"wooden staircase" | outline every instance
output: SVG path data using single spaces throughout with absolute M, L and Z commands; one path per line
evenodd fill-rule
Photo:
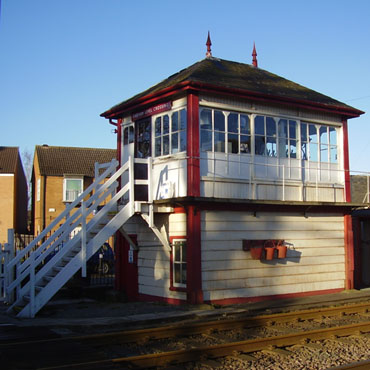
M 32 242 L 15 256 L 6 266 L 7 282 L 5 300 L 11 305 L 8 311 L 12 311 L 16 309 L 18 317 L 33 317 L 73 276 L 77 271 L 82 270 L 82 276 L 86 276 L 86 262 L 92 257 L 108 238 L 121 228 L 128 219 L 135 213 L 134 186 L 136 182 L 133 177 L 134 158 L 130 158 L 120 169 L 116 170 L 118 163 L 115 159 L 109 164 L 99 166 L 106 170 L 99 176 L 99 167 L 96 171 L 95 181 L 72 203 Z M 138 180 L 141 184 L 145 183 L 151 192 L 149 180 Z M 126 179 L 126 183 L 118 189 L 119 179 Z M 77 228 L 81 230 L 71 238 L 72 232 Z M 150 158 L 146 163 L 151 165 Z M 151 173 L 151 167 L 147 171 Z M 146 160 L 140 159 L 141 163 Z M 51 233 L 50 237 L 45 237 Z

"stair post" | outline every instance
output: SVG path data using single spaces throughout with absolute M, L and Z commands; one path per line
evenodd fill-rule
M 31 253 L 29 258 L 30 258 L 30 303 L 29 301 L 30 307 L 30 317 L 33 318 L 34 318 L 35 314 L 35 263 L 34 265 L 35 257 L 35 253 Z
M 14 273 L 16 267 L 14 268 L 9 268 L 8 265 L 9 261 L 11 261 L 14 257 L 15 252 L 14 237 L 14 229 L 8 229 L 8 243 L 4 244 L 4 248 L 6 256 L 5 259 L 5 264 L 4 268 L 5 276 L 5 302 L 9 303 L 13 303 L 15 301 L 15 297 L 14 292 L 9 293 L 7 287 L 13 282 L 15 278 Z
M 87 275 L 86 260 L 86 247 L 87 243 L 86 236 L 86 208 L 85 203 L 82 199 L 81 204 L 81 250 L 82 262 L 81 275 L 84 279 Z

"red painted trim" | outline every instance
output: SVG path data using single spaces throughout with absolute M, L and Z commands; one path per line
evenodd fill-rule
M 346 278 L 345 285 L 346 289 L 354 289 L 354 243 L 353 234 L 352 219 L 351 215 L 344 215 L 344 230 L 345 252 L 346 274 Z
M 199 134 L 199 99 L 197 95 L 192 94 L 188 94 L 187 101 L 187 155 L 189 158 L 187 164 L 187 196 L 200 196 L 200 170 L 199 149 L 200 145 Z
M 173 254 L 172 245 L 174 240 L 181 239 L 187 240 L 187 237 L 185 236 L 170 236 L 169 239 L 170 244 L 171 244 L 170 263 L 170 286 L 169 290 L 172 291 L 176 291 L 185 292 L 187 291 L 185 287 L 175 287 L 173 284 Z
M 201 222 L 200 211 L 194 206 L 191 205 L 187 207 L 187 302 L 191 304 L 198 304 L 203 303 L 202 281 L 201 260 Z
M 261 93 L 245 90 L 222 87 L 209 84 L 190 81 L 184 81 L 178 84 L 161 90 L 157 92 L 140 97 L 140 98 L 131 100 L 126 103 L 117 106 L 101 114 L 102 117 L 109 118 L 116 118 L 122 115 L 127 111 L 130 111 L 142 109 L 144 105 L 149 105 L 174 95 L 190 89 L 197 91 L 207 92 L 220 95 L 237 96 L 258 101 L 273 102 L 286 105 L 329 112 L 349 117 L 357 117 L 365 112 L 348 106 L 348 108 L 328 105 L 321 103 L 302 100 L 268 95 Z
M 349 155 L 349 148 L 348 131 L 348 127 L 347 120 L 343 119 L 342 121 L 343 127 L 343 144 L 344 168 L 345 174 L 344 172 L 345 178 L 345 198 L 346 202 L 351 202 L 351 191 L 350 176 Z
M 184 300 L 174 298 L 155 296 L 149 295 L 140 293 L 137 298 L 137 300 L 144 302 L 162 302 L 174 305 L 181 305 L 186 303 L 186 301 Z
M 186 213 L 186 212 L 185 208 L 181 207 L 174 207 L 173 212 L 173 213 L 177 214 L 181 214 Z
M 333 289 L 331 290 L 326 290 L 314 291 L 298 293 L 275 295 L 265 296 L 232 298 L 217 300 L 207 301 L 204 303 L 209 303 L 222 305 L 226 305 L 257 302 L 268 301 L 285 299 L 294 298 L 307 297 L 311 296 L 331 294 L 342 292 L 345 289 Z

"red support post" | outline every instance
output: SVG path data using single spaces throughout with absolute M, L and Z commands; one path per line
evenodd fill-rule
M 199 149 L 200 145 L 199 136 L 199 100 L 198 96 L 193 93 L 189 93 L 187 99 L 187 154 L 188 158 L 187 173 L 187 195 L 190 196 L 196 197 L 200 195 L 200 170 Z
M 348 133 L 348 126 L 347 121 L 348 120 L 344 119 L 342 120 L 343 126 L 343 145 L 344 167 L 345 189 L 345 201 L 347 202 L 351 202 L 351 195 L 350 176 L 349 155 Z
M 202 281 L 201 266 L 201 222 L 200 211 L 194 206 L 192 205 L 187 207 L 187 302 L 190 304 L 199 304 L 203 303 Z

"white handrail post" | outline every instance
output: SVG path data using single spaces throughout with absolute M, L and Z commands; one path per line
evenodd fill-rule
M 8 229 L 8 243 L 5 244 L 5 247 L 8 252 L 8 262 L 9 262 L 14 258 L 15 254 L 15 250 L 14 229 Z M 8 287 L 16 278 L 15 273 L 17 270 L 18 265 L 9 268 L 7 262 L 6 267 L 6 287 Z M 14 303 L 15 297 L 14 291 L 10 292 L 6 291 L 6 301 L 10 303 Z M 17 293 L 18 291 L 18 286 L 17 288 Z
M 84 279 L 87 275 L 86 262 L 86 213 L 86 208 L 85 203 L 82 199 L 81 204 L 81 249 L 82 263 L 81 274 Z
M 30 316 L 32 319 L 35 315 L 35 264 L 34 253 L 31 253 L 30 257 L 29 258 L 31 259 L 30 264 L 30 311 Z
M 129 199 L 131 209 L 131 213 L 134 214 L 135 211 L 134 208 L 135 201 L 134 196 L 134 160 L 132 156 L 129 156 Z

